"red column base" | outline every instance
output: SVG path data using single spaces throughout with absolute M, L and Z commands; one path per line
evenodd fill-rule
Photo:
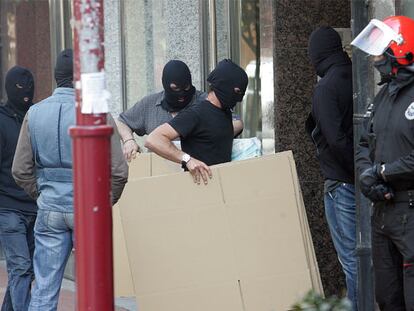
M 111 193 L 110 176 L 111 172 L 110 139 L 114 129 L 110 126 L 104 125 L 102 126 L 77 126 L 70 128 L 69 132 L 73 139 L 74 202 L 75 222 L 75 228 L 76 290 L 78 310 L 105 311 L 114 311 L 113 269 Z

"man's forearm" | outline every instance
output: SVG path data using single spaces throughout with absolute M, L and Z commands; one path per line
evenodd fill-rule
M 155 133 L 157 132 L 152 132 L 148 137 L 144 146 L 153 152 L 154 152 L 160 156 L 169 160 L 177 163 L 181 163 L 182 156 L 184 153 L 180 150 L 166 137 L 161 134 Z
M 127 141 L 129 139 L 133 139 L 133 132 L 130 127 L 121 121 L 119 120 L 117 120 L 115 121 L 120 135 L 123 142 Z

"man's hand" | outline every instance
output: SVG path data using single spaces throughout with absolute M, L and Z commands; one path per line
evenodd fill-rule
M 373 186 L 367 191 L 362 190 L 361 186 L 361 190 L 365 196 L 373 202 L 375 203 L 376 202 L 390 200 L 394 197 L 394 193 L 392 189 L 387 185 L 385 183 L 381 183 L 374 186 Z
M 380 173 L 380 169 L 381 169 L 380 165 L 376 164 L 375 163 L 372 167 L 367 169 L 363 172 L 361 174 L 359 179 L 361 184 L 361 188 L 364 186 L 368 188 L 380 182 L 384 181 Z
M 140 152 L 139 146 L 138 145 L 134 139 L 130 139 L 126 141 L 125 141 L 123 145 L 123 152 L 125 159 L 129 162 L 133 159 L 137 158 L 136 157 L 136 154 Z
M 208 184 L 208 179 L 212 179 L 212 173 L 210 168 L 204 163 L 196 159 L 192 158 L 187 162 L 186 166 L 189 171 L 191 174 L 195 183 L 200 184 L 202 178 L 204 184 Z
M 394 195 L 393 191 L 384 181 L 380 172 L 382 167 L 378 164 L 374 164 L 371 168 L 366 169 L 360 176 L 359 178 L 361 190 L 362 193 L 373 202 L 388 200 L 392 199 Z

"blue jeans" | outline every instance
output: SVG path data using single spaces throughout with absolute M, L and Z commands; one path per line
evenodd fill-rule
M 352 184 L 341 183 L 338 187 L 331 191 L 326 193 L 324 197 L 325 207 L 325 213 L 334 245 L 338 255 L 339 260 L 346 278 L 347 292 L 347 296 L 352 303 L 353 309 L 355 311 L 357 310 L 357 269 L 356 246 L 356 217 L 355 190 Z
M 74 233 L 73 228 L 74 214 L 43 210 L 39 210 L 35 226 L 35 249 L 33 261 L 35 276 L 35 281 L 29 308 L 30 311 L 48 311 L 57 310 L 58 298 L 66 264 L 73 246 L 73 239 Z
M 26 311 L 29 305 L 31 284 L 34 278 L 32 262 L 34 246 L 33 227 L 35 222 L 36 216 L 27 216 L 17 212 L 7 211 L 0 211 L 0 242 L 3 248 L 6 259 L 8 278 L 8 283 L 1 310 L 4 311 Z

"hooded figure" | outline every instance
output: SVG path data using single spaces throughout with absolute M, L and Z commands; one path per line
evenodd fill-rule
M 57 87 L 73 88 L 73 53 L 72 49 L 66 49 L 59 53 L 58 55 L 54 72 L 57 85 Z
M 247 87 L 248 81 L 248 77 L 245 71 L 240 67 L 234 63 L 229 59 L 224 59 L 218 63 L 215 69 L 208 76 L 207 80 L 210 84 L 212 89 L 219 100 L 224 110 L 233 109 L 237 103 L 242 101 Z
M 351 64 L 351 62 L 348 55 L 343 51 L 341 39 L 338 33 L 331 27 L 327 26 L 324 26 L 319 28 L 312 33 L 310 37 L 308 48 L 308 54 L 311 61 L 315 69 L 318 76 L 323 77 L 331 66 L 336 65 L 342 65 Z
M 33 103 L 34 91 L 34 81 L 32 73 L 28 70 L 22 67 L 14 66 L 8 72 L 6 76 L 5 83 L 5 87 L 8 99 L 6 105 L 8 106 L 22 119 L 30 107 Z
M 309 57 L 320 79 L 315 88 L 312 99 L 312 111 L 307 121 L 307 131 L 311 136 L 316 148 L 321 170 L 325 180 L 324 187 L 324 198 L 326 218 L 329 226 L 333 242 L 346 278 L 347 294 L 353 305 L 353 310 L 357 311 L 357 294 L 356 290 L 357 272 L 357 263 L 355 254 L 356 240 L 355 198 L 354 179 L 353 126 L 353 99 L 352 76 L 352 65 L 348 56 L 343 50 L 340 36 L 332 27 L 320 27 L 311 34 L 308 47 Z
M 165 94 L 162 104 L 165 109 L 170 112 L 175 112 L 179 111 L 188 105 L 192 100 L 195 93 L 195 88 L 192 84 L 192 79 L 190 71 L 187 65 L 183 62 L 179 60 L 170 60 L 164 67 L 162 75 L 162 82 Z M 172 84 L 176 85 L 172 88 L 171 86 Z
M 4 106 L 0 105 L 0 243 L 4 250 L 7 266 L 8 284 L 0 310 L 27 310 L 30 299 L 31 286 L 34 276 L 32 265 L 32 256 L 34 247 L 33 230 L 37 211 L 36 202 L 28 196 L 24 190 L 17 185 L 12 175 L 12 164 L 15 157 L 15 151 L 24 116 L 32 103 L 34 91 L 33 77 L 29 70 L 16 66 L 8 70 L 5 83 L 8 100 Z

